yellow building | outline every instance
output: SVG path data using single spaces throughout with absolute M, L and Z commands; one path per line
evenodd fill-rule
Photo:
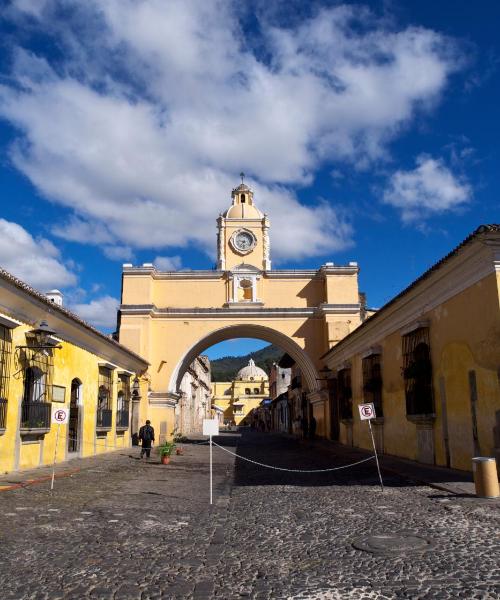
M 131 426 L 136 432 L 139 422 L 145 417 L 147 382 L 142 376 L 149 365 L 146 361 L 112 339 L 104 335 L 61 306 L 61 294 L 55 290 L 49 297 L 38 292 L 0 268 L 0 470 L 4 472 L 50 464 L 54 461 L 56 438 L 58 438 L 57 457 L 58 462 L 74 456 L 87 456 L 129 446 L 131 442 Z M 52 422 L 52 412 L 55 407 L 69 409 L 69 423 L 58 426 Z
M 344 443 L 367 448 L 371 446 L 367 424 L 360 421 L 357 405 L 363 402 L 374 402 L 378 417 L 374 423 L 378 445 L 383 452 L 425 462 L 467 470 L 471 470 L 471 457 L 479 455 L 493 456 L 500 451 L 500 225 L 480 226 L 461 244 L 327 353 L 323 359 L 332 371 L 331 390 L 331 437 Z
M 147 263 L 138 268 L 126 263 L 123 268 L 119 341 L 150 362 L 151 388 L 148 413 L 155 427 L 169 427 L 173 424 L 183 376 L 195 358 L 212 345 L 228 339 L 242 337 L 258 338 L 278 345 L 294 359 L 302 372 L 304 390 L 318 422 L 318 435 L 329 433 L 328 393 L 320 389 L 318 369 L 321 365 L 320 356 L 362 322 L 366 313 L 358 287 L 358 265 L 353 262 L 344 267 L 328 263 L 315 270 L 271 270 L 269 219 L 255 206 L 252 189 L 242 183 L 231 193 L 231 205 L 218 219 L 217 270 L 164 272 Z
M 227 424 L 244 425 L 250 424 L 252 412 L 260 405 L 263 400 L 269 397 L 269 379 L 264 370 L 255 365 L 254 359 L 250 359 L 249 363 L 239 371 L 235 379 L 230 382 L 212 382 L 212 405 L 215 410 L 224 411 L 224 420 Z

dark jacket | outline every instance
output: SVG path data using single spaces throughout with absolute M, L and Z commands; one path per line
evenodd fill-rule
M 145 446 L 151 445 L 151 443 L 155 441 L 155 436 L 153 427 L 149 425 L 145 425 L 140 428 L 139 433 L 139 438 L 142 442 L 142 445 Z

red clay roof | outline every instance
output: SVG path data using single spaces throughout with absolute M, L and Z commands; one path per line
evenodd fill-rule
M 407 294 L 413 289 L 422 281 L 428 278 L 432 273 L 440 268 L 454 256 L 464 247 L 468 245 L 474 240 L 483 234 L 488 233 L 500 233 L 500 224 L 483 224 L 478 227 L 457 246 L 450 252 L 438 261 L 420 276 L 371 316 L 360 326 L 350 333 L 337 344 L 321 356 L 320 359 L 324 358 L 331 352 L 338 348 L 346 340 L 362 329 L 367 323 L 372 322 L 380 314 L 386 310 L 401 298 Z

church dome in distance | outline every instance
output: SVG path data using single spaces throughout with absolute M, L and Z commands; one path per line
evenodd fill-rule
M 254 359 L 250 359 L 248 365 L 239 370 L 236 379 L 239 380 L 261 380 L 263 379 L 267 380 L 268 376 L 264 370 L 255 365 Z

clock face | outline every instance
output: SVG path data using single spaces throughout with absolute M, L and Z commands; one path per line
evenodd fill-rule
M 253 247 L 255 242 L 254 238 L 251 233 L 244 231 L 240 231 L 235 235 L 234 240 L 234 246 L 239 250 L 244 252 L 249 250 Z

